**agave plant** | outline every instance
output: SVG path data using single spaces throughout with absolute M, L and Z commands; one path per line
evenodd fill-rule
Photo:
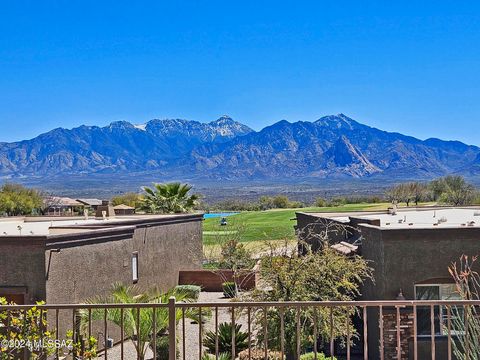
M 122 311 L 116 308 L 102 309 L 94 309 L 92 312 L 92 320 L 103 320 L 106 312 L 107 321 L 108 320 L 119 326 L 123 325 L 125 338 L 131 338 L 135 344 L 138 359 L 143 360 L 150 345 L 153 344 L 154 337 L 164 334 L 167 332 L 169 322 L 168 311 L 169 310 L 165 307 L 155 309 L 155 321 L 154 323 L 153 308 L 126 308 Z M 138 289 L 134 286 L 127 286 L 120 283 L 115 283 L 112 288 L 111 294 L 106 297 L 99 297 L 88 300 L 87 303 L 94 304 L 136 304 L 145 303 L 152 304 L 167 303 L 169 298 L 173 296 L 179 302 L 192 302 L 191 293 L 180 289 L 173 289 L 163 293 L 155 289 L 145 293 L 139 293 Z M 89 315 L 87 311 L 82 310 L 80 313 L 80 323 L 82 332 L 86 333 L 88 327 Z M 198 321 L 198 311 L 191 309 L 185 309 L 185 316 L 190 319 Z M 176 321 L 179 322 L 182 317 L 182 309 L 176 309 Z M 158 332 L 154 334 L 154 326 Z
M 231 355 L 227 353 L 219 353 L 217 358 L 216 356 L 212 354 L 204 353 L 202 356 L 202 360 L 231 360 Z
M 190 195 L 188 194 L 192 187 L 193 186 L 176 182 L 174 183 L 167 183 L 165 184 L 155 183 L 153 188 L 145 187 L 143 189 L 145 193 L 143 198 L 142 209 L 148 212 L 155 213 L 182 213 L 190 211 L 197 203 L 199 196 L 195 194 Z
M 230 353 L 232 349 L 232 323 L 221 323 L 218 328 L 218 353 Z M 248 333 L 241 331 L 241 325 L 236 323 L 235 328 L 235 353 L 237 354 L 248 347 Z M 203 345 L 207 348 L 209 352 L 215 354 L 216 352 L 216 333 L 213 331 L 208 331 L 205 335 L 205 337 L 203 341 Z

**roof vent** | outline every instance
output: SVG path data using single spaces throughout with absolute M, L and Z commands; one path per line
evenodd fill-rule
M 470 221 L 469 223 L 468 221 L 468 226 L 474 226 L 475 225 L 475 221 Z
M 441 217 L 438 221 L 440 223 L 446 223 L 447 222 L 447 218 L 445 216 Z
M 480 211 L 475 211 L 474 214 L 474 216 L 480 216 Z

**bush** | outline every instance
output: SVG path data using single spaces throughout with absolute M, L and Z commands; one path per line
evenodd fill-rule
M 317 207 L 326 207 L 327 205 L 327 201 L 325 199 L 321 198 L 317 198 L 314 205 Z
M 218 360 L 231 360 L 231 355 L 228 353 L 219 353 L 218 358 Z M 206 353 L 205 352 L 202 356 L 202 360 L 215 360 L 217 359 L 215 355 Z
M 177 285 L 175 288 L 176 291 L 187 295 L 188 298 L 191 298 L 195 300 L 195 301 L 198 300 L 201 291 L 201 287 L 196 285 Z
M 232 323 L 221 323 L 218 328 L 218 349 L 219 353 L 229 353 L 232 348 Z M 241 325 L 236 323 L 235 328 L 235 352 L 238 353 L 248 347 L 248 333 L 241 331 Z M 209 352 L 214 354 L 216 351 L 216 333 L 213 331 L 208 331 L 205 335 L 205 337 L 203 341 L 203 345 L 207 348 Z
M 251 357 L 249 359 L 249 354 L 248 349 L 243 351 L 238 354 L 238 359 L 241 360 L 249 360 L 247 359 L 256 360 L 265 360 L 265 353 L 263 349 L 252 349 L 251 353 Z M 282 360 L 281 353 L 282 352 L 268 350 L 267 355 L 267 360 Z
M 158 336 L 156 342 L 156 349 L 157 353 L 156 360 L 168 360 L 169 358 L 169 337 L 167 336 Z M 177 355 L 177 359 L 179 358 L 180 354 L 178 347 L 178 342 L 177 345 L 177 349 L 176 353 Z
M 300 360 L 314 360 L 315 358 L 314 352 L 308 352 L 310 353 L 306 353 L 300 356 Z M 317 360 L 336 360 L 336 357 L 327 357 L 322 353 L 317 353 Z
M 236 286 L 234 282 L 229 282 L 231 281 L 222 283 L 222 286 L 224 297 L 229 298 L 234 298 L 236 295 Z

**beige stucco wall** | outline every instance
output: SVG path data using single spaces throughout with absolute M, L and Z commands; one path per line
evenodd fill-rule
M 112 235 L 110 240 L 105 242 L 94 242 L 73 247 L 60 247 L 60 252 L 52 254 L 46 293 L 47 303 L 80 303 L 94 296 L 101 296 L 109 293 L 113 283 L 120 282 L 128 285 L 133 284 L 132 261 L 132 253 L 138 252 L 139 279 L 136 287 L 146 290 L 157 287 L 164 291 L 176 285 L 178 281 L 178 273 L 180 269 L 185 270 L 197 269 L 201 267 L 202 242 L 202 221 L 190 221 L 175 224 L 168 224 L 142 225 L 131 231 L 127 231 L 122 235 Z M 45 257 L 46 267 L 48 266 L 48 250 Z

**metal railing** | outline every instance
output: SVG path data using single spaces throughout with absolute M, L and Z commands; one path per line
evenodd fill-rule
M 64 329 L 70 329 L 75 340 L 82 334 L 89 337 L 97 334 L 101 357 L 105 359 L 127 359 L 125 348 L 127 339 L 137 346 L 142 336 L 153 358 L 157 359 L 157 335 L 161 332 L 168 340 L 168 353 L 169 359 L 202 359 L 205 352 L 204 340 L 206 331 L 215 336 L 215 349 L 211 353 L 212 359 L 220 356 L 219 325 L 222 320 L 229 321 L 232 329 L 229 354 L 233 360 L 238 356 L 235 325 L 245 325 L 247 335 L 245 357 L 251 359 L 253 352 L 261 351 L 267 360 L 270 351 L 276 351 L 283 360 L 289 351 L 291 358 L 298 359 L 306 350 L 313 352 L 315 360 L 321 352 L 351 360 L 353 350 L 364 359 L 397 359 L 412 358 L 416 360 L 426 359 L 425 355 L 419 356 L 419 339 L 428 340 L 428 358 L 436 359 L 441 357 L 437 348 L 440 336 L 446 343 L 446 353 L 442 351 L 441 358 L 452 360 L 454 342 L 459 333 L 457 329 L 452 328 L 453 310 L 480 307 L 480 301 L 365 301 L 345 302 L 341 301 L 311 302 L 206 302 L 187 303 L 177 302 L 171 297 L 168 303 L 120 304 L 36 305 L 36 309 L 47 319 L 48 328 L 52 330 L 56 339 L 62 338 Z M 33 305 L 9 305 L 0 307 L 0 335 L 4 333 L 4 341 L 9 341 L 15 318 L 23 314 L 23 320 Z M 425 336 L 418 333 L 419 309 L 423 309 L 422 322 L 426 320 L 424 314 L 429 312 L 428 320 L 430 331 Z M 110 335 L 115 332 L 119 339 L 114 346 L 119 351 L 113 358 Z M 463 311 L 465 328 L 469 330 L 467 311 Z M 143 349 L 136 347 L 137 359 L 143 358 Z M 54 356 L 59 359 L 64 349 L 56 348 Z M 148 321 L 147 334 L 142 334 L 143 321 Z M 310 336 L 310 343 L 301 340 L 306 331 Z M 272 338 L 270 332 L 274 333 L 276 344 L 270 344 Z M 464 347 L 468 359 L 469 346 L 468 342 Z M 305 321 L 307 311 L 310 322 Z M 287 343 L 295 347 L 287 349 Z M 407 344 L 412 348 L 410 355 Z M 269 329 L 273 322 L 275 329 Z M 423 344 L 423 354 L 426 350 Z M 343 324 L 338 323 L 340 318 Z

